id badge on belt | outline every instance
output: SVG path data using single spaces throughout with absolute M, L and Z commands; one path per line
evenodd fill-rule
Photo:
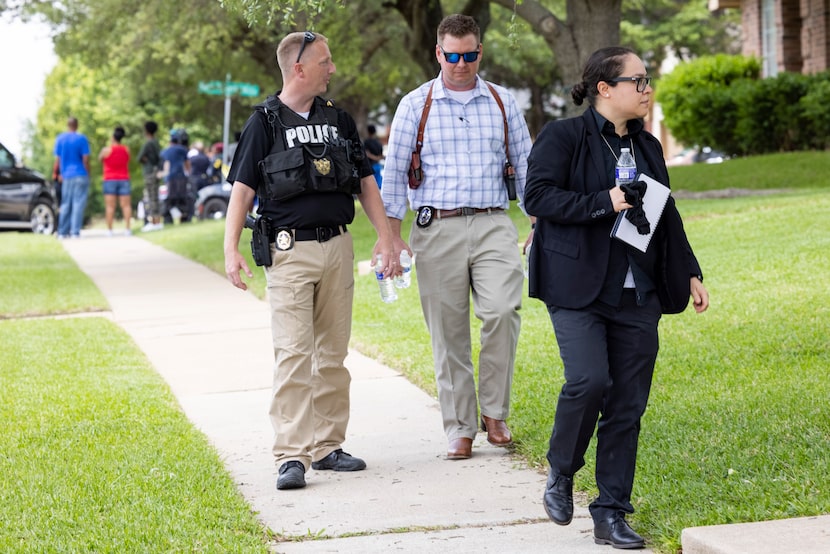
M 291 250 L 294 246 L 294 238 L 293 234 L 290 229 L 286 228 L 280 228 L 276 230 L 275 239 L 275 245 L 276 249 L 282 251 L 286 251 Z

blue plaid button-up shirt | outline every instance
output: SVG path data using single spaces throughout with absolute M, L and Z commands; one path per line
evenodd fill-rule
M 408 205 L 415 210 L 422 206 L 431 206 L 438 209 L 509 207 L 509 200 L 503 178 L 504 165 L 506 160 L 502 112 L 484 81 L 479 77 L 468 102 L 462 103 L 449 96 L 439 73 L 438 78 L 425 83 L 405 96 L 398 106 L 391 126 L 383 175 L 382 196 L 388 217 L 403 219 Z M 532 146 L 527 125 L 514 97 L 503 87 L 494 85 L 504 105 L 507 120 L 511 164 L 515 167 L 517 195 L 521 203 L 524 193 L 528 154 Z M 419 189 L 408 188 L 408 171 L 417 136 L 421 116 L 429 89 L 433 83 L 432 102 L 425 128 L 421 159 L 424 177 Z

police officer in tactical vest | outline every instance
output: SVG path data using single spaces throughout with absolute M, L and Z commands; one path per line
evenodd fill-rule
M 310 466 L 316 470 L 353 471 L 365 469 L 366 462 L 343 451 L 349 415 L 349 373 L 344 364 L 350 336 L 354 279 L 353 242 L 347 228 L 355 216 L 355 197 L 359 200 L 379 236 L 373 250 L 372 263 L 381 254 L 385 273 L 401 274 L 394 261 L 391 232 L 370 164 L 365 160 L 356 125 L 351 116 L 322 97 L 335 70 L 326 37 L 309 31 L 289 34 L 278 44 L 277 59 L 283 78 L 283 89 L 256 107 L 243 129 L 228 179 L 233 185 L 227 216 L 224 245 L 226 275 L 234 286 L 246 290 L 240 271 L 252 278 L 252 272 L 239 250 L 240 234 L 256 195 L 259 201 L 252 241 L 257 265 L 264 265 L 269 295 L 275 358 L 270 416 L 275 434 L 273 452 L 278 473 L 277 490 L 304 488 L 306 472 Z

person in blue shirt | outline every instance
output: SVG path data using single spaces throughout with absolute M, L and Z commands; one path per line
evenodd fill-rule
M 164 173 L 168 191 L 167 199 L 164 210 L 164 219 L 166 223 L 173 223 L 171 209 L 176 208 L 181 212 L 181 222 L 189 222 L 193 209 L 192 202 L 189 202 L 188 174 L 190 173 L 190 162 L 187 156 L 188 152 L 187 146 L 181 143 L 187 138 L 179 129 L 171 132 L 169 145 L 161 153 L 161 159 L 163 160 L 165 169 Z
M 90 151 L 89 143 L 86 136 L 78 132 L 78 119 L 70 116 L 67 123 L 67 132 L 62 133 L 56 138 L 54 150 L 55 160 L 53 171 L 53 180 L 61 179 L 61 203 L 59 213 L 58 238 L 64 238 L 68 237 L 79 238 L 84 216 L 90 184 L 90 165 L 89 161 Z
M 383 165 L 382 161 L 384 157 L 383 152 L 383 147 L 376 134 L 376 127 L 371 124 L 367 126 L 367 137 L 364 143 L 365 154 L 369 159 L 371 163 L 375 178 L 379 188 L 382 187 L 382 175 Z

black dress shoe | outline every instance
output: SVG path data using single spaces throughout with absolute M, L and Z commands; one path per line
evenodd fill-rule
M 359 471 L 366 468 L 366 464 L 364 460 L 352 456 L 341 449 L 337 449 L 329 454 L 321 460 L 312 463 L 312 468 L 316 470 L 329 470 L 345 472 L 348 471 Z
M 595 522 L 594 531 L 594 539 L 596 544 L 605 544 L 620 549 L 639 549 L 644 547 L 644 539 L 633 530 L 626 521 L 623 515 L 618 513 Z
M 279 474 L 276 486 L 277 490 L 283 490 L 303 488 L 307 485 L 304 478 L 305 468 L 301 462 L 297 461 L 290 461 L 283 464 L 279 469 Z
M 556 474 L 551 469 L 547 481 L 546 490 L 543 497 L 544 508 L 551 520 L 560 525 L 567 525 L 572 522 L 573 512 L 573 499 L 572 495 L 573 487 L 573 482 L 572 478 L 562 475 Z

